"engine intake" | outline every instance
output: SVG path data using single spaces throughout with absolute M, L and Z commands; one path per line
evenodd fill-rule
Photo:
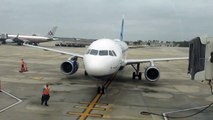
M 147 67 L 145 70 L 145 74 L 144 72 L 145 75 L 145 78 L 149 81 L 153 82 L 157 81 L 160 77 L 160 72 L 157 67 L 153 66 L 149 66 L 151 67 Z
M 73 60 L 68 60 L 64 62 L 60 65 L 62 66 L 60 67 L 62 72 L 67 75 L 71 75 L 75 73 L 78 69 L 79 65 L 77 61 Z

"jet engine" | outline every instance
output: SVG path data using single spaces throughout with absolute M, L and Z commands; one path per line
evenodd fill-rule
M 153 82 L 157 81 L 160 77 L 160 72 L 157 67 L 153 66 L 150 66 L 146 68 L 144 74 L 145 74 L 145 78 L 149 81 Z
M 64 62 L 60 65 L 62 66 L 60 67 L 62 72 L 67 75 L 71 75 L 75 73 L 78 69 L 79 65 L 77 61 L 75 60 L 68 60 Z
M 13 38 L 15 39 L 6 39 L 5 42 L 8 43 L 17 43 L 17 45 L 21 45 L 25 42 L 24 41 L 17 38 Z

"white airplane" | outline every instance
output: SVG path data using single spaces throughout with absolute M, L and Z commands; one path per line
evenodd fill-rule
M 143 59 L 126 59 L 128 48 L 127 44 L 123 41 L 123 31 L 124 19 L 122 19 L 121 31 L 120 35 L 120 39 L 99 39 L 93 42 L 88 48 L 85 54 L 84 55 L 80 54 L 63 51 L 38 46 L 34 46 L 25 44 L 23 45 L 42 49 L 47 51 L 51 51 L 63 54 L 71 55 L 72 56 L 62 63 L 60 68 L 63 73 L 67 75 L 71 75 L 77 72 L 79 65 L 77 59 L 78 61 L 77 57 L 83 59 L 85 71 L 85 75 L 88 75 L 100 78 L 101 77 L 111 76 L 112 75 L 120 70 L 122 70 L 125 66 L 130 65 L 135 69 L 135 70 L 132 75 L 132 79 L 136 79 L 136 77 L 141 80 L 140 64 L 149 62 L 150 66 L 146 68 L 144 73 L 147 80 L 153 82 L 157 81 L 160 77 L 160 72 L 158 68 L 154 65 L 154 62 L 164 61 L 183 60 L 187 60 L 188 58 L 189 57 L 168 58 Z
M 27 35 L 18 35 L 20 34 L 16 35 L 10 35 L 6 34 L 6 42 L 13 42 L 19 44 L 17 45 L 22 45 L 23 43 L 32 44 L 37 46 L 39 44 L 37 43 L 43 42 L 47 42 L 53 40 L 54 35 L 57 29 L 57 26 L 55 26 L 46 34 L 48 35 L 42 36 L 35 36 L 31 35 L 33 36 Z

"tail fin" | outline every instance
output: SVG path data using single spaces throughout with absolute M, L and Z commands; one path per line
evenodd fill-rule
M 15 38 L 18 38 L 19 37 L 19 33 L 18 33 Z
M 47 33 L 46 37 L 51 38 L 53 38 L 55 33 L 57 29 L 57 26 L 55 26 Z
M 120 39 L 122 42 L 123 40 L 123 35 L 124 23 L 124 17 L 123 15 L 121 26 Z

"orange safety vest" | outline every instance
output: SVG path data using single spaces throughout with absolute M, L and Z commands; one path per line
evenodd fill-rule
M 44 91 L 43 89 L 43 94 L 45 95 L 49 95 L 49 91 L 50 91 L 48 87 L 45 87 Z

